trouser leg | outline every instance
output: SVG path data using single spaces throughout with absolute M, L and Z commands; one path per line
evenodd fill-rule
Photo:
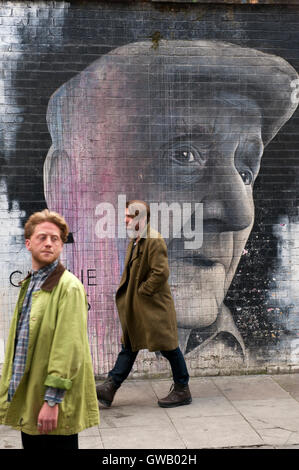
M 161 351 L 161 353 L 170 363 L 173 375 L 174 383 L 183 385 L 187 385 L 189 381 L 189 375 L 184 357 L 179 347 L 175 349 L 170 351 Z
M 192 402 L 192 398 L 188 384 L 189 380 L 189 376 L 185 360 L 180 348 L 176 348 L 175 350 L 169 351 L 161 351 L 162 355 L 169 360 L 171 367 L 173 375 L 174 385 L 171 386 L 170 392 L 167 397 L 158 400 L 159 406 L 164 407 L 173 407 L 190 404 Z
M 129 374 L 132 368 L 139 351 L 133 352 L 130 345 L 123 346 L 118 356 L 114 366 L 110 371 L 107 378 L 104 383 L 96 386 L 96 390 L 98 399 L 100 403 L 106 407 L 110 407 L 113 401 L 116 392 L 126 378 Z
M 113 368 L 107 375 L 112 378 L 115 384 L 119 387 L 122 383 L 128 376 L 131 371 L 138 353 L 138 351 L 133 352 L 130 345 L 126 346 L 122 345 L 122 349 L 118 355 L 117 359 Z

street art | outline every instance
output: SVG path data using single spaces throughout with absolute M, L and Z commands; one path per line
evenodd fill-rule
M 254 223 L 253 185 L 258 175 L 264 149 L 296 111 L 297 101 L 291 100 L 292 84 L 299 76 L 290 64 L 280 57 L 226 42 L 203 40 L 162 40 L 155 49 L 149 40 L 127 44 L 105 54 L 59 88 L 52 96 L 48 104 L 47 120 L 52 143 L 44 164 L 44 191 L 48 208 L 63 213 L 69 224 L 72 236 L 65 248 L 63 261 L 70 270 L 86 281 L 89 306 L 89 335 L 96 374 L 105 374 L 110 368 L 119 350 L 120 330 L 114 297 L 123 267 L 126 239 L 117 237 L 99 237 L 96 228 L 100 217 L 97 206 L 104 203 L 117 209 L 120 195 L 128 199 L 142 199 L 149 203 L 182 204 L 203 204 L 203 236 L 200 248 L 186 249 L 184 239 L 170 235 L 166 240 L 169 255 L 170 283 L 176 306 L 180 345 L 187 358 L 212 364 L 215 357 L 244 363 L 248 351 L 225 298 L 235 274 Z M 150 372 L 156 372 L 160 360 L 144 352 L 141 369 L 148 363 Z M 114 211 L 115 224 L 121 224 L 121 212 Z M 187 223 L 194 227 L 193 213 Z
M 47 16 L 50 12 L 45 1 L 43 6 L 38 2 L 27 5 L 21 2 L 17 3 L 1 2 L 1 30 L 6 39 L 0 42 L 2 76 L 0 80 L 1 118 L 0 134 L 1 138 L 0 157 L 1 172 L 0 187 L 0 202 L 1 278 L 0 295 L 1 299 L 0 308 L 0 372 L 4 357 L 5 344 L 14 307 L 18 294 L 18 282 L 24 278 L 30 268 L 30 258 L 24 245 L 23 232 L 23 222 L 28 216 L 28 208 L 38 210 L 45 207 L 41 201 L 41 197 L 36 185 L 34 191 L 28 191 L 26 186 L 30 180 L 30 174 L 37 172 L 39 164 L 28 157 L 28 148 L 35 132 L 38 132 L 39 123 L 35 123 L 25 138 L 21 135 L 26 127 L 25 118 L 28 109 L 26 105 L 29 96 L 30 107 L 34 107 L 34 97 L 30 97 L 30 91 L 26 90 L 26 82 L 20 85 L 22 92 L 15 91 L 17 87 L 14 77 L 18 77 L 18 67 L 23 68 L 25 64 L 22 47 L 25 35 L 28 43 L 34 42 L 36 32 L 35 28 L 16 28 L 8 26 L 17 22 L 24 24 L 29 24 L 31 19 L 43 15 Z M 58 21 L 63 21 L 69 7 L 68 2 L 61 2 L 55 13 Z M 56 51 L 61 45 L 63 37 L 57 29 L 54 38 L 48 37 L 48 43 L 53 42 L 51 51 Z M 23 154 L 20 159 L 18 155 L 19 144 Z M 25 101 L 19 95 L 26 96 Z M 42 183 L 42 173 L 39 177 Z

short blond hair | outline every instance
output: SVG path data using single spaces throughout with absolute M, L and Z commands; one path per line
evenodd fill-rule
M 42 223 L 46 222 L 50 222 L 56 225 L 60 229 L 61 237 L 64 244 L 67 240 L 69 231 L 69 228 L 64 218 L 59 214 L 53 211 L 48 211 L 50 210 L 46 209 L 45 210 L 38 212 L 33 213 L 29 218 L 26 223 L 24 229 L 24 233 L 25 239 L 30 239 L 34 231 L 36 226 Z

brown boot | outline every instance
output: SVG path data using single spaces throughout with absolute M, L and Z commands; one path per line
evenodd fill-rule
M 167 397 L 163 398 L 165 399 L 158 400 L 158 406 L 163 407 L 167 408 L 190 404 L 192 400 L 191 394 L 188 385 L 183 385 L 174 383 L 171 388 L 169 393 Z
M 100 403 L 106 407 L 110 407 L 112 403 L 114 396 L 116 392 L 119 387 L 115 384 L 111 377 L 109 377 L 101 384 L 96 386 L 96 390 L 97 396 L 99 403 Z

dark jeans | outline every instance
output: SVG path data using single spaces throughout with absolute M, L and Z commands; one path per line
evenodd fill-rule
M 68 435 L 43 435 L 45 434 L 37 435 L 31 435 L 21 432 L 22 444 L 24 449 L 41 450 L 51 449 L 70 450 L 76 450 L 79 448 L 78 443 L 78 434 Z
M 139 351 L 133 352 L 130 346 L 124 347 L 126 346 L 122 345 L 122 349 L 118 355 L 116 362 L 112 370 L 108 374 L 113 380 L 116 385 L 119 387 L 129 374 L 132 368 Z M 184 357 L 179 347 L 175 349 L 170 351 L 160 351 L 163 356 L 169 361 L 172 370 L 173 378 L 174 382 L 178 384 L 187 385 L 189 381 L 189 376 L 187 368 Z

